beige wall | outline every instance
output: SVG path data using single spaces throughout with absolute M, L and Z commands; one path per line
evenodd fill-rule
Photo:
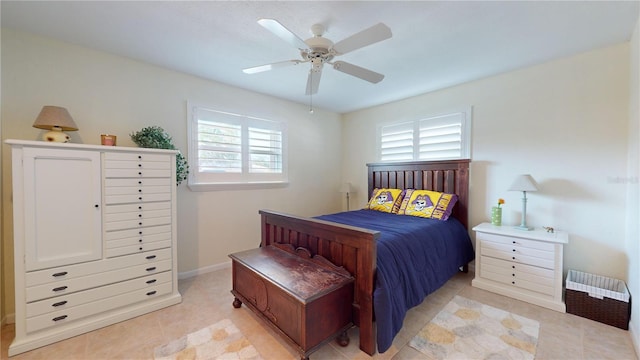
M 627 175 L 627 159 L 629 92 L 629 44 L 622 44 L 500 75 L 349 114 L 344 117 L 343 129 L 344 149 L 343 172 L 346 180 L 351 181 L 361 189 L 366 189 L 366 175 L 359 170 L 360 164 L 377 160 L 375 150 L 376 124 L 396 119 L 412 119 L 461 107 L 473 106 L 472 135 L 472 162 L 470 174 L 470 221 L 472 225 L 489 220 L 491 207 L 500 197 L 506 200 L 503 216 L 503 224 L 520 224 L 521 193 L 507 191 L 517 174 L 530 173 L 539 183 L 540 191 L 528 194 L 527 220 L 529 225 L 554 227 L 570 232 L 570 241 L 564 252 L 564 267 L 627 279 L 630 263 L 625 244 L 625 219 L 626 185 L 618 180 Z M 355 202 L 363 205 L 366 200 L 365 191 L 360 191 Z
M 640 357 L 640 302 L 636 299 L 640 299 L 640 179 L 640 51 L 640 18 L 639 16 L 630 44 L 630 73 L 629 140 L 627 196 L 628 200 L 627 207 L 627 253 L 632 265 L 629 270 L 628 284 L 632 298 L 637 300 L 632 301 L 632 317 L 630 325 L 630 332 L 636 348 L 636 352 Z
M 70 133 L 73 142 L 99 144 L 100 133 L 117 134 L 119 146 L 135 146 L 127 135 L 146 126 L 159 125 L 172 135 L 175 145 L 186 154 L 186 100 L 214 106 L 237 107 L 257 116 L 286 120 L 289 134 L 289 186 L 281 189 L 204 192 L 191 192 L 184 183 L 178 188 L 178 270 L 183 276 L 223 266 L 229 262 L 227 254 L 257 246 L 260 240 L 258 209 L 266 208 L 308 216 L 341 210 L 342 196 L 338 191 L 340 186 L 341 138 L 340 115 L 318 109 L 310 116 L 308 107 L 160 68 L 128 59 L 10 30 L 2 29 L 2 138 L 37 140 L 42 132 L 31 126 L 43 105 L 57 105 L 67 107 L 81 130 Z M 7 306 L 3 315 L 13 313 L 13 252 L 11 207 L 10 154 L 8 146 L 3 144 L 4 225 L 9 224 L 2 229 L 2 264 L 5 281 L 3 304 Z

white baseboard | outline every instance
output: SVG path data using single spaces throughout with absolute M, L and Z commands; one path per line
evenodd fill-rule
M 229 261 L 222 263 L 208 266 L 196 269 L 191 271 L 181 272 L 178 273 L 178 279 L 184 279 L 203 274 L 219 270 L 225 269 L 231 267 L 231 261 Z
M 638 328 L 640 324 L 639 324 L 632 321 L 629 324 L 629 332 L 637 357 L 640 358 L 640 328 Z

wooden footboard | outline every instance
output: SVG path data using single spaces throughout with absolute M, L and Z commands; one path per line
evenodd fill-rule
M 379 236 L 379 232 L 361 228 L 274 212 L 266 210 L 260 210 L 262 231 L 261 247 L 276 243 L 290 244 L 296 247 L 303 247 L 307 249 L 314 255 L 319 254 L 334 264 L 343 267 L 355 277 L 355 289 L 353 309 L 353 321 L 360 329 L 360 349 L 370 355 L 374 354 L 376 350 L 376 329 L 373 322 L 373 295 L 376 266 L 376 241 Z

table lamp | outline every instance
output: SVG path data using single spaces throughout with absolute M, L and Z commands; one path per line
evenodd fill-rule
M 536 181 L 528 174 L 518 176 L 508 190 L 511 191 L 523 191 L 522 206 L 522 214 L 521 225 L 514 227 L 517 229 L 529 231 L 534 229 L 532 227 L 528 227 L 526 223 L 526 206 L 527 200 L 526 193 L 527 191 L 532 192 L 538 190 Z
M 55 106 L 43 106 L 42 110 L 34 122 L 33 127 L 49 131 L 43 135 L 42 139 L 45 141 L 54 142 L 69 142 L 70 138 L 71 137 L 62 131 L 76 131 L 79 129 L 66 108 Z

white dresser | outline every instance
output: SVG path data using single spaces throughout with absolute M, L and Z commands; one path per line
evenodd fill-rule
M 16 336 L 9 348 L 10 356 L 175 304 L 182 300 L 177 288 L 176 206 L 175 151 L 167 150 L 52 143 L 37 141 L 6 140 L 12 147 L 15 290 L 15 310 Z
M 472 282 L 473 286 L 562 312 L 566 312 L 566 307 L 563 301 L 563 246 L 568 243 L 568 234 L 562 231 L 548 232 L 543 228 L 525 231 L 508 226 L 494 226 L 489 223 L 482 223 L 472 229 L 476 232 L 476 254 L 475 277 Z

